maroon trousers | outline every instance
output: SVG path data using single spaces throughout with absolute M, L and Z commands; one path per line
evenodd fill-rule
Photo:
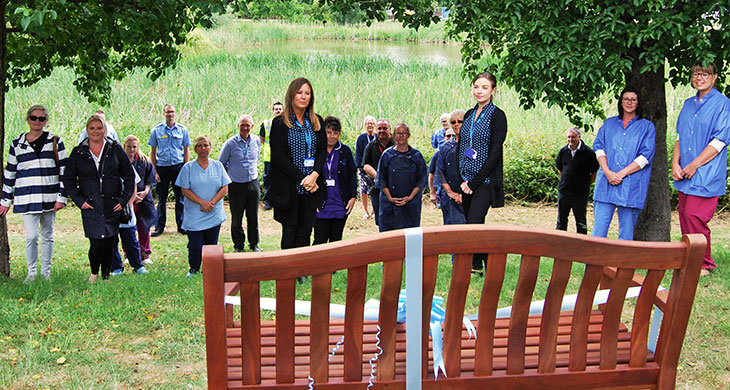
M 707 241 L 707 245 L 702 268 L 708 270 L 714 270 L 716 265 L 711 255 L 711 232 L 709 228 L 708 223 L 714 215 L 718 202 L 718 197 L 709 197 L 709 198 L 685 194 L 679 191 L 679 219 L 682 234 L 699 233 L 705 235 Z

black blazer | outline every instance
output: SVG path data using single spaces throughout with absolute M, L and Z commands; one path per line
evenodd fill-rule
M 341 146 L 338 163 L 337 179 L 339 184 L 340 195 L 345 208 L 350 199 L 357 198 L 357 187 L 358 183 L 356 166 L 351 149 L 347 145 L 340 143 Z M 326 196 L 323 196 L 322 202 L 319 208 L 321 209 L 325 207 L 327 201 Z
M 98 172 L 90 151 L 88 139 L 84 141 L 73 149 L 67 163 L 62 180 L 69 196 L 80 209 L 85 201 L 95 209 L 81 210 L 82 219 L 85 236 L 92 239 L 110 238 L 118 233 L 121 211 L 112 211 L 117 204 L 124 206 L 133 195 L 135 185 L 134 169 L 120 144 L 108 137 L 100 156 L 100 162 Z
M 489 177 L 492 196 L 492 207 L 504 207 L 504 201 L 503 164 L 503 144 L 506 138 L 507 130 L 507 123 L 506 116 L 502 110 L 495 106 L 490 123 L 490 130 L 491 132 L 488 158 L 475 177 L 468 181 L 468 186 L 473 190 L 483 184 L 487 177 Z M 465 113 L 464 118 L 473 115 L 474 107 Z M 465 157 L 457 156 L 458 160 Z
M 282 223 L 285 216 L 298 210 L 292 210 L 297 195 L 296 186 L 305 176 L 294 163 L 288 143 L 288 133 L 289 129 L 284 122 L 283 115 L 273 118 L 269 138 L 271 154 L 269 201 L 275 210 L 274 219 Z M 316 139 L 315 161 L 314 170 L 319 173 L 317 184 L 320 188 L 312 194 L 314 198 L 310 204 L 313 211 L 320 205 L 325 186 L 325 182 L 322 174 L 326 156 L 326 132 L 323 125 L 323 118 L 317 114 L 315 119 L 310 117 L 310 121 L 318 120 L 321 126 L 319 131 L 315 131 Z

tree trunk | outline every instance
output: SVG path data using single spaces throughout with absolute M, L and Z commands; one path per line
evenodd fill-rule
M 5 96 L 7 61 L 6 56 L 6 9 L 7 1 L 0 1 L 0 172 L 4 166 L 3 158 L 4 154 L 5 120 Z M 5 217 L 0 217 L 0 273 L 6 276 L 10 276 L 10 251 L 7 232 L 7 225 Z
M 634 235 L 634 240 L 647 241 L 670 241 L 671 219 L 670 192 L 668 177 L 668 158 L 666 142 L 667 128 L 667 115 L 665 91 L 664 67 L 655 71 L 638 74 L 643 62 L 635 58 L 631 73 L 627 75 L 627 85 L 631 85 L 641 91 L 643 107 L 643 116 L 654 123 L 656 131 L 656 150 L 652 163 L 652 170 L 645 207 L 639 217 Z

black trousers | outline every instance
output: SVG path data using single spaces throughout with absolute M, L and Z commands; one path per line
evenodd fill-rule
M 271 163 L 269 161 L 265 161 L 264 164 L 263 183 L 264 187 L 264 191 L 263 200 L 268 204 L 269 200 L 268 196 L 270 185 L 270 177 L 269 175 Z
M 260 194 L 260 185 L 258 179 L 243 183 L 231 182 L 228 187 L 228 196 L 231 213 L 231 234 L 235 249 L 239 251 L 243 251 L 246 237 L 242 224 L 244 212 L 246 216 L 247 224 L 249 247 L 255 247 L 259 243 L 258 220 L 258 210 Z
M 167 198 L 170 186 L 172 186 L 175 199 L 175 212 L 177 228 L 182 230 L 183 209 L 184 209 L 182 192 L 180 187 L 174 185 L 178 175 L 183 165 L 184 164 L 180 163 L 172 166 L 157 166 L 157 173 L 160 178 L 160 182 L 156 184 L 156 189 L 158 197 L 157 214 L 158 218 L 156 226 L 156 231 L 164 230 L 166 223 L 166 206 Z
M 372 188 L 370 192 L 370 200 L 372 204 L 373 208 L 374 218 L 376 226 L 379 226 L 379 203 L 380 189 L 374 188 Z
M 296 204 L 290 205 L 289 212 L 297 215 L 289 217 L 287 223 L 282 223 L 281 249 L 285 249 L 309 246 L 311 242 L 311 235 L 315 219 L 315 209 L 312 205 L 312 195 L 306 194 L 298 194 L 295 199 Z
M 556 227 L 559 230 L 567 231 L 569 214 L 572 209 L 575 220 L 577 233 L 583 234 L 587 234 L 587 223 L 586 212 L 588 197 L 586 196 L 575 196 L 558 193 L 558 217 Z
M 329 242 L 333 242 L 341 240 L 346 222 L 347 216 L 345 218 L 339 219 L 324 219 L 316 218 L 314 224 L 314 240 L 313 245 L 321 244 Z
M 492 203 L 492 190 L 489 184 L 481 184 L 471 195 L 463 194 L 462 197 L 462 206 L 463 206 L 467 224 L 484 224 L 487 213 Z M 473 260 L 472 269 L 477 270 L 481 270 L 486 267 L 487 257 L 487 253 L 474 253 Z
M 91 273 L 95 275 L 99 274 L 99 269 L 101 267 L 102 279 L 108 279 L 110 274 L 112 259 L 114 255 L 114 243 L 115 245 L 114 237 L 107 237 L 109 238 L 95 239 L 89 239 L 90 242 L 90 246 L 88 254 L 90 263 Z

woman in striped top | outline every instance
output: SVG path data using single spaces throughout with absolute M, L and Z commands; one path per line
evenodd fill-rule
M 64 187 L 60 179 L 67 159 L 64 145 L 60 138 L 44 130 L 48 122 L 48 110 L 42 105 L 34 105 L 27 111 L 26 118 L 30 130 L 12 141 L 9 149 L 7 165 L 3 175 L 2 198 L 0 202 L 0 216 L 5 216 L 14 203 L 14 213 L 22 214 L 26 232 L 26 253 L 28 273 L 24 283 L 33 282 L 37 275 L 38 241 L 39 234 L 38 227 L 40 222 L 41 252 L 41 276 L 48 281 L 50 272 L 54 241 L 53 232 L 56 211 L 65 207 L 67 199 Z

